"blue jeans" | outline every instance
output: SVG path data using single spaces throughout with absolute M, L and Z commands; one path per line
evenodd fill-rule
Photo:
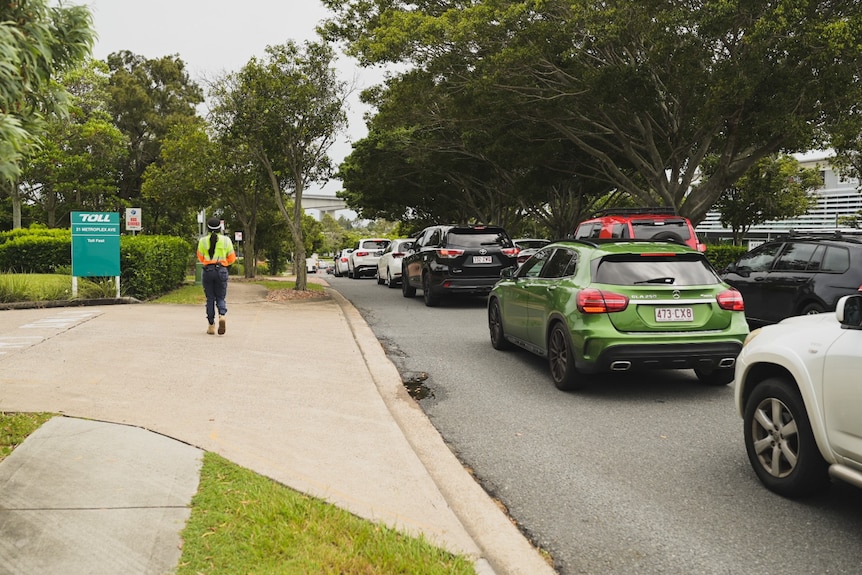
M 206 313 L 208 321 L 210 325 L 214 324 L 216 308 L 218 311 L 219 315 L 226 315 L 227 311 L 226 302 L 226 297 L 228 281 L 228 268 L 220 266 L 205 266 L 203 270 L 202 279 L 202 283 L 206 299 Z

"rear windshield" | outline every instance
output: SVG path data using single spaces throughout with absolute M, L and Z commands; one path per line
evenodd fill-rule
M 690 229 L 685 220 L 681 219 L 679 220 L 633 220 L 631 223 L 633 231 L 634 237 L 647 239 L 656 238 L 656 236 L 664 233 L 665 239 L 669 233 L 677 235 L 680 239 L 685 240 L 690 239 Z
M 366 240 L 361 242 L 362 249 L 378 250 L 376 249 L 384 249 L 391 243 L 387 240 L 374 241 L 372 240 Z
M 627 255 L 623 257 L 617 256 L 607 257 L 593 262 L 593 274 L 594 282 L 598 283 L 624 286 L 653 284 L 682 286 L 719 284 L 721 280 L 702 257 L 635 256 Z
M 515 243 L 522 249 L 532 249 L 544 247 L 544 246 L 549 244 L 550 242 L 546 240 L 519 240 Z
M 507 234 L 501 231 L 489 231 L 485 230 L 479 231 L 460 230 L 456 231 L 452 230 L 447 235 L 447 247 L 476 248 L 486 246 L 498 246 L 506 248 L 513 247 L 513 243 Z

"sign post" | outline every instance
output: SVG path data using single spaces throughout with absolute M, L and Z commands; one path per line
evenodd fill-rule
M 120 246 L 119 242 L 120 222 L 119 214 L 114 212 L 72 212 L 72 258 L 73 296 L 77 296 L 77 277 L 116 277 L 116 297 L 120 298 Z
M 126 208 L 125 217 L 126 230 L 136 232 L 142 230 L 141 208 Z

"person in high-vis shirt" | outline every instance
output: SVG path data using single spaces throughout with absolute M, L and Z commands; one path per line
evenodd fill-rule
M 208 322 L 207 334 L 216 334 L 215 321 L 215 314 L 218 310 L 218 334 L 223 335 L 226 330 L 226 321 L 225 317 L 227 312 L 226 297 L 229 273 L 227 268 L 236 261 L 236 255 L 232 242 L 228 236 L 218 233 L 221 229 L 221 222 L 219 218 L 213 217 L 208 220 L 206 224 L 211 233 L 200 238 L 197 249 L 198 260 L 203 264 L 202 283 L 206 299 L 206 314 Z

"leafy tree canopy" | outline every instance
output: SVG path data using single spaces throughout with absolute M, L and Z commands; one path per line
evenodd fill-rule
M 323 0 L 335 16 L 321 28 L 328 39 L 346 41 L 349 52 L 367 64 L 397 63 L 427 74 L 441 95 L 442 109 L 451 112 L 442 95 L 451 99 L 478 86 L 511 94 L 509 100 L 531 125 L 545 128 L 546 138 L 567 142 L 593 160 L 568 167 L 574 175 L 594 179 L 645 204 L 669 206 L 699 222 L 721 194 L 759 160 L 779 152 L 787 153 L 821 147 L 862 99 L 862 14 L 855 0 L 786 0 L 778 3 L 761 0 L 700 0 L 682 3 L 675 0 L 622 0 L 468 1 Z M 709 183 L 692 190 L 707 157 L 717 158 Z M 523 143 L 513 138 L 509 145 L 524 150 Z M 498 114 L 488 114 L 488 123 L 500 122 Z M 431 116 L 438 108 L 427 106 L 424 114 Z
M 75 66 L 90 54 L 94 39 L 91 14 L 86 6 L 49 6 L 48 0 L 20 0 L 0 3 L 0 180 L 12 181 L 20 172 L 19 164 L 25 152 L 36 143 L 42 120 L 53 114 L 64 114 L 67 103 L 67 92 L 56 80 L 57 75 Z
M 724 191 L 716 204 L 716 209 L 720 212 L 722 225 L 731 228 L 735 245 L 740 245 L 744 235 L 750 227 L 772 220 L 787 219 L 805 214 L 817 202 L 813 190 L 822 185 L 819 169 L 802 168 L 794 157 L 786 156 L 769 156 L 760 160 L 753 166 L 732 186 Z

